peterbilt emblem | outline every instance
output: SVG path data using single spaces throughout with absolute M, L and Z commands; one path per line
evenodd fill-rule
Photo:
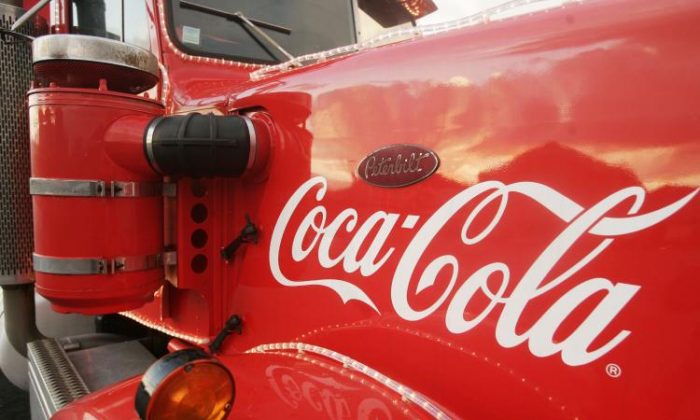
M 439 159 L 434 152 L 421 146 L 402 144 L 397 144 L 380 148 L 364 158 L 358 166 L 358 175 L 367 182 L 373 185 L 381 187 L 403 187 L 419 182 L 427 178 L 435 172 L 439 165 Z

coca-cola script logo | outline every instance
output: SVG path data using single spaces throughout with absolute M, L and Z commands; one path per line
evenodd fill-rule
M 373 185 L 383 187 L 401 187 L 410 185 L 425 179 L 434 173 L 439 165 L 439 160 L 436 154 L 432 151 L 423 147 L 415 145 L 398 144 L 384 147 L 375 151 L 363 159 L 358 166 L 358 175 L 367 182 Z
M 364 389 L 339 382 L 331 377 L 325 376 L 316 376 L 298 369 L 276 365 L 271 365 L 266 370 L 266 374 L 270 387 L 285 404 L 294 409 L 307 412 L 309 407 L 324 417 L 331 420 L 356 418 L 360 420 L 369 419 L 392 419 L 391 411 L 382 400 L 367 395 Z
M 587 208 L 544 184 L 533 182 L 502 183 L 497 181 L 487 181 L 468 187 L 445 202 L 419 225 L 422 216 L 410 214 L 405 215 L 378 210 L 362 220 L 356 208 L 346 208 L 333 217 L 323 204 L 327 189 L 327 179 L 315 177 L 302 184 L 292 195 L 282 210 L 273 231 L 269 252 L 269 262 L 272 274 L 279 284 L 290 287 L 326 287 L 337 293 L 344 303 L 356 299 L 379 313 L 377 306 L 364 290 L 343 278 L 288 278 L 280 264 L 280 253 L 285 253 L 285 261 L 301 262 L 314 257 L 322 268 L 340 267 L 348 274 L 359 272 L 364 277 L 370 277 L 389 261 L 392 254 L 403 252 L 396 260 L 389 292 L 394 312 L 405 321 L 418 321 L 435 313 L 444 315 L 445 329 L 454 334 L 465 333 L 477 326 L 498 306 L 502 309 L 495 325 L 495 339 L 501 347 L 510 348 L 526 343 L 530 352 L 539 358 L 560 353 L 563 363 L 572 366 L 588 364 L 616 348 L 631 332 L 627 330 L 619 331 L 611 340 L 592 348 L 596 339 L 640 289 L 639 285 L 612 281 L 602 277 L 593 277 L 575 284 L 567 281 L 607 249 L 617 238 L 647 229 L 669 218 L 693 199 L 700 188 L 674 202 L 655 210 L 639 214 L 647 194 L 643 188 L 634 186 L 619 190 Z M 523 196 L 537 203 L 566 224 L 563 229 L 536 258 L 506 296 L 506 290 L 512 281 L 510 268 L 494 254 L 493 261 L 474 271 L 465 279 L 459 277 L 461 260 L 452 254 L 424 256 L 427 247 L 439 235 L 453 234 L 442 229 L 452 219 L 464 220 L 459 236 L 465 247 L 476 246 L 493 232 L 508 209 L 508 202 L 516 195 Z M 556 288 L 562 295 L 524 332 L 519 319 L 530 301 Z M 564 339 L 554 339 L 559 326 L 590 297 L 601 292 L 604 296 L 595 307 L 587 311 L 572 333 Z M 437 278 L 448 274 L 449 284 L 430 307 L 418 309 L 411 305 L 409 297 L 435 285 Z M 553 268 L 583 236 L 595 239 L 596 245 L 581 258 L 553 274 Z M 415 229 L 415 234 L 406 247 L 393 247 L 388 240 L 394 229 Z M 335 236 L 341 229 L 353 235 L 338 254 L 330 255 Z M 301 219 L 299 226 L 290 226 L 290 221 L 302 202 L 315 204 Z M 470 308 L 470 300 L 478 295 L 490 302 L 482 309 Z M 429 259 L 424 271 L 417 273 L 416 265 Z M 285 241 L 289 248 L 282 249 L 284 234 L 293 235 L 293 239 Z M 613 210 L 625 212 L 625 217 L 609 216 Z M 486 225 L 474 223 L 477 218 L 482 219 L 489 213 Z M 488 213 L 483 209 L 496 205 L 497 211 Z

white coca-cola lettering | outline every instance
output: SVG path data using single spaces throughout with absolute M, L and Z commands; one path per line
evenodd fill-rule
M 302 185 L 292 196 L 282 210 L 272 234 L 269 256 L 270 267 L 274 277 L 280 284 L 290 287 L 319 286 L 327 287 L 335 291 L 345 303 L 351 300 L 357 300 L 363 302 L 378 312 L 376 305 L 362 289 L 347 281 L 336 279 L 290 280 L 282 272 L 279 262 L 279 255 L 283 235 L 287 228 L 289 220 L 301 201 L 314 186 L 322 186 L 316 193 L 316 200 L 321 201 L 325 195 L 327 187 L 326 178 L 316 177 Z M 297 230 L 291 249 L 292 258 L 298 262 L 304 260 L 311 252 L 321 237 L 325 234 L 327 214 L 326 209 L 322 206 L 317 206 L 308 213 Z M 360 266 L 361 272 L 374 273 L 378 268 L 371 259 L 369 252 L 359 261 L 355 259 L 347 265 Z M 311 244 L 304 250 L 302 242 L 309 229 L 315 231 Z M 343 254 L 348 258 L 356 258 L 348 246 Z M 361 237 L 353 243 L 363 243 L 365 238 Z M 351 222 L 348 228 L 353 228 L 356 222 Z M 353 209 L 347 209 L 352 211 L 356 218 L 357 212 Z M 355 237 L 361 236 L 359 230 Z M 378 247 L 381 247 L 382 242 L 378 242 Z
M 604 251 L 617 237 L 644 230 L 670 217 L 696 196 L 698 189 L 675 202 L 651 212 L 638 215 L 647 194 L 641 187 L 629 187 L 614 193 L 587 209 L 548 186 L 532 182 L 506 183 L 487 181 L 469 187 L 448 200 L 425 221 L 399 257 L 391 284 L 390 293 L 394 311 L 406 321 L 416 321 L 429 316 L 445 305 L 445 326 L 453 334 L 465 333 L 483 321 L 497 306 L 502 306 L 495 330 L 495 339 L 501 347 L 510 348 L 526 343 L 533 356 L 544 357 L 560 353 L 563 362 L 570 366 L 584 365 L 599 358 L 617 346 L 631 333 L 627 330 L 619 331 L 612 339 L 594 349 L 590 346 L 639 290 L 640 286 L 597 277 L 586 279 L 571 287 L 525 331 L 519 328 L 518 321 L 529 302 L 563 284 Z M 280 266 L 280 253 L 284 234 L 294 232 L 290 253 L 293 261 L 302 262 L 314 252 L 321 267 L 332 268 L 341 264 L 344 272 L 370 276 L 387 263 L 396 250 L 387 241 L 402 215 L 380 211 L 371 214 L 362 223 L 357 210 L 348 207 L 331 220 L 322 202 L 327 191 L 327 180 L 316 176 L 299 187 L 283 208 L 272 235 L 269 262 L 274 277 L 280 284 L 291 287 L 322 286 L 334 290 L 344 302 L 359 300 L 378 312 L 377 306 L 362 289 L 346 280 L 329 278 L 291 280 L 284 275 Z M 505 214 L 511 195 L 524 196 L 536 202 L 568 225 L 539 255 L 506 297 L 505 292 L 512 280 L 509 266 L 504 261 L 494 261 L 476 270 L 466 280 L 460 281 L 460 260 L 450 253 L 433 257 L 422 273 L 414 273 L 431 241 L 439 235 L 446 223 L 456 217 L 465 206 L 472 204 L 459 234 L 464 246 L 475 246 L 488 237 Z M 569 336 L 562 340 L 554 340 L 555 333 L 565 319 L 587 299 L 601 292 L 605 295 Z M 558 274 L 552 272 L 554 266 L 587 234 L 600 239 L 585 256 Z M 426 308 L 414 308 L 409 301 L 410 297 L 436 285 L 438 275 L 448 280 L 435 300 Z M 314 188 L 317 206 L 310 210 L 296 229 L 289 226 L 291 217 L 304 199 L 309 199 Z M 354 235 L 339 255 L 329 255 L 336 234 L 342 229 Z M 484 228 L 476 232 L 474 221 L 492 203 L 498 207 Z M 477 314 L 469 310 L 469 303 L 479 293 L 490 302 Z M 626 217 L 610 217 L 608 213 L 624 205 Z M 361 246 L 367 243 L 371 245 L 363 255 L 359 255 Z M 470 319 L 465 318 L 466 313 L 473 314 Z

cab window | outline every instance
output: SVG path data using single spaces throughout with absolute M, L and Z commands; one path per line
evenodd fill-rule
M 71 32 L 74 33 L 102 37 L 121 41 L 142 47 L 150 50 L 150 43 L 148 31 L 148 21 L 145 0 L 73 0 L 71 6 L 72 10 L 71 19 Z

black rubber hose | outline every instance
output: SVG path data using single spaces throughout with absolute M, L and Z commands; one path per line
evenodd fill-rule
M 249 119 L 238 115 L 219 116 L 210 114 L 204 115 L 194 114 L 168 116 L 156 118 L 147 126 L 144 138 L 144 148 L 147 159 L 154 170 L 164 176 L 213 177 L 239 177 L 244 173 L 251 158 L 250 153 L 255 141 L 255 134 Z
M 5 331 L 9 341 L 16 351 L 26 358 L 27 356 L 27 343 L 44 338 L 37 328 L 36 323 L 34 285 L 31 284 L 2 286 L 5 323 Z

